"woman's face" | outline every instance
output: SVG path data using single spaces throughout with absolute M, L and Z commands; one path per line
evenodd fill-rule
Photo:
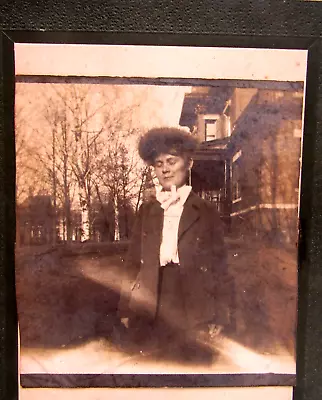
M 181 156 L 174 155 L 168 154 L 160 154 L 155 160 L 153 167 L 156 175 L 158 179 L 164 190 L 171 190 L 171 186 L 175 185 L 178 189 L 185 184 L 187 179 L 189 169 L 191 168 L 193 163 L 192 160 L 188 160 Z

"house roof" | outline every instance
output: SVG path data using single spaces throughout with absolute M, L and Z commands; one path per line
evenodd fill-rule
M 180 126 L 186 126 L 191 127 L 195 124 L 196 117 L 199 112 L 203 114 L 221 114 L 225 106 L 226 102 L 230 97 L 234 88 L 228 87 L 209 87 L 207 88 L 196 88 L 193 92 L 186 94 L 184 98 L 182 110 L 179 122 Z

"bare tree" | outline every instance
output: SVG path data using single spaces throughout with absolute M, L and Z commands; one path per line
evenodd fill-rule
M 45 193 L 45 188 L 43 170 L 37 167 L 35 160 L 38 155 L 38 147 L 36 141 L 34 140 L 36 131 L 32 123 L 30 123 L 30 112 L 27 101 L 23 102 L 22 99 L 28 100 L 27 96 L 19 85 L 17 85 L 16 92 L 15 117 L 15 136 L 16 158 L 16 247 L 20 246 L 21 232 L 31 230 L 30 226 L 25 226 L 27 222 L 26 217 L 28 213 L 28 202 L 32 197 Z
M 30 156 L 32 166 L 41 178 L 42 192 L 52 199 L 55 218 L 53 223 L 54 241 L 58 228 L 61 240 L 68 241 L 74 238 L 79 238 L 83 241 L 97 239 L 97 235 L 94 231 L 95 219 L 104 217 L 105 225 L 112 229 L 113 240 L 118 240 L 123 236 L 128 236 L 132 215 L 141 202 L 147 175 L 147 170 L 139 159 L 136 150 L 136 143 L 142 128 L 141 118 L 145 119 L 145 103 L 149 88 L 140 87 L 132 90 L 133 87 L 113 85 L 94 85 L 79 83 L 75 84 L 43 84 L 36 95 L 41 99 L 38 112 L 39 116 L 33 128 L 35 138 L 42 141 L 39 149 Z M 39 193 L 40 188 L 32 189 L 33 179 L 29 179 L 29 186 L 35 193 Z M 24 141 L 20 147 L 26 152 L 28 146 Z M 152 111 L 148 118 L 154 118 Z
M 138 164 L 130 156 L 129 152 L 124 144 L 120 143 L 114 143 L 114 147 L 110 142 L 105 157 L 102 161 L 102 164 L 99 170 L 101 173 L 101 180 L 102 184 L 101 189 L 103 191 L 105 190 L 114 207 L 114 240 L 120 240 L 120 212 L 123 216 L 124 222 L 125 237 L 129 235 L 129 228 L 128 213 L 130 209 L 134 210 L 133 203 L 138 195 L 138 188 L 140 188 L 140 172 Z
M 120 240 L 120 212 L 125 206 L 130 207 L 137 195 L 141 167 L 135 155 L 135 139 L 141 133 L 135 126 L 134 116 L 140 105 L 141 98 L 124 101 L 124 88 L 117 86 L 107 86 L 101 91 L 95 91 L 91 85 L 76 84 L 78 85 L 52 85 L 52 95 L 48 98 L 45 116 L 51 131 L 51 145 L 44 158 L 52 162 L 47 163 L 47 168 L 52 185 L 53 196 L 63 205 L 64 217 L 68 240 L 71 236 L 70 229 L 70 211 L 73 200 L 70 192 L 77 193 L 81 217 L 81 235 L 82 241 L 92 239 L 93 229 L 93 202 L 102 202 L 102 198 L 108 198 L 114 209 L 114 240 Z M 129 229 L 127 221 L 125 223 L 125 231 Z
M 70 123 L 68 119 L 67 111 L 65 105 L 53 100 L 45 106 L 44 116 L 49 128 L 50 134 L 50 146 L 45 150 L 44 154 L 41 158 L 43 168 L 47 171 L 47 175 L 52 191 L 53 204 L 56 217 L 58 220 L 61 236 L 64 241 L 70 241 L 72 238 L 72 211 L 71 206 L 73 199 L 74 186 L 75 181 L 70 164 L 73 149 L 72 142 L 72 136 L 70 130 Z M 53 229 L 56 231 L 57 220 L 55 221 Z
M 102 126 L 97 128 L 92 122 L 98 110 L 90 108 L 89 86 L 80 85 L 51 85 L 51 93 L 47 100 L 45 112 L 45 118 L 51 132 L 51 144 L 45 153 L 43 159 L 47 169 L 49 178 L 52 183 L 52 191 L 55 203 L 57 200 L 62 210 L 62 235 L 65 240 L 72 240 L 72 205 L 75 201 L 75 193 L 77 193 L 81 216 L 81 240 L 90 240 L 90 211 L 92 196 L 92 188 L 91 175 L 95 165 L 95 160 L 98 155 L 98 140 L 104 130 Z
M 15 111 L 15 136 L 16 158 L 16 201 L 19 206 L 28 196 L 41 192 L 43 188 L 42 175 L 41 170 L 39 170 L 33 161 L 33 156 L 39 152 L 33 138 L 35 130 L 28 122 L 27 112 L 21 104 L 16 104 Z M 19 97 L 19 91 L 17 91 L 17 97 Z

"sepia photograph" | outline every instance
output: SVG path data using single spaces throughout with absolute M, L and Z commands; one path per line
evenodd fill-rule
M 258 378 L 263 386 L 295 386 L 298 273 L 299 209 L 307 50 L 292 50 L 162 46 L 15 44 L 16 226 L 15 267 L 20 349 L 19 354 L 20 379 L 24 387 L 47 387 L 46 379 L 59 379 L 63 388 L 74 375 L 99 375 L 103 387 L 105 377 L 113 375 L 114 386 L 122 386 L 126 375 L 192 375 L 203 375 L 220 386 L 254 386 Z M 284 389 L 285 399 L 291 399 L 290 390 Z

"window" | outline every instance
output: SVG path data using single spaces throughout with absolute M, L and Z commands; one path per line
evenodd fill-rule
M 225 123 L 225 135 L 223 136 L 227 137 L 231 136 L 231 100 L 228 100 L 224 109 L 223 114 L 224 119 Z
M 232 191 L 232 202 L 235 203 L 241 200 L 241 187 L 240 183 L 241 177 L 241 151 L 239 151 L 233 156 L 232 161 L 231 169 Z
M 230 116 L 228 116 L 224 115 L 225 121 L 225 135 L 226 137 L 230 137 L 231 135 L 231 121 Z
M 217 119 L 205 119 L 205 141 L 208 141 L 217 139 L 217 127 L 216 125 Z

